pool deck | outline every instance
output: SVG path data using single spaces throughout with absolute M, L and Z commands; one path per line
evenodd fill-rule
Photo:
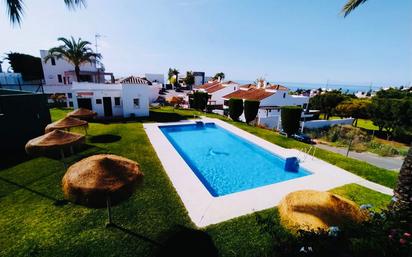
M 159 158 L 166 172 L 185 206 L 192 221 L 199 227 L 203 227 L 222 222 L 237 217 L 277 206 L 281 199 L 289 193 L 295 191 L 309 189 L 325 191 L 350 183 L 355 183 L 379 192 L 390 195 L 392 194 L 392 189 L 380 185 L 366 180 L 340 168 L 295 149 L 285 149 L 218 119 L 203 118 L 199 121 L 212 122 L 229 131 L 252 142 L 261 147 L 283 158 L 295 156 L 302 160 L 300 166 L 312 173 L 311 175 L 239 192 L 217 197 L 212 196 L 188 165 L 161 131 L 158 126 L 193 124 L 198 120 L 184 121 L 169 123 L 147 123 L 143 124 L 145 131 Z

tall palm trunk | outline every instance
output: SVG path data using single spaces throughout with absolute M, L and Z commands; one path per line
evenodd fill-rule
M 394 191 L 395 200 L 390 207 L 394 211 L 395 211 L 403 217 L 405 217 L 410 225 L 412 222 L 412 143 L 411 146 L 401 168 L 399 173 L 397 186 Z
M 80 82 L 80 69 L 79 65 L 75 65 L 75 73 L 77 82 Z

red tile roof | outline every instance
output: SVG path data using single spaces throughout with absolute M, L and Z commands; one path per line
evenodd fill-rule
M 239 90 L 231 93 L 222 97 L 225 99 L 229 99 L 234 98 L 249 100 L 262 100 L 276 93 L 272 92 L 268 92 L 264 89 L 260 89 L 252 88 L 248 90 Z
M 266 87 L 267 89 L 278 90 L 283 91 L 287 91 L 290 90 L 286 87 L 281 85 L 276 85 L 272 84 L 272 85 Z
M 240 84 L 234 81 L 229 80 L 231 81 L 226 81 L 221 84 L 226 84 L 224 85 L 229 84 L 238 84 L 238 85 Z
M 219 83 L 220 84 L 217 84 L 213 86 L 206 89 L 203 89 L 208 93 L 213 93 L 222 89 L 226 87 L 224 86 L 223 85 Z
M 212 82 L 208 83 L 210 82 L 208 82 L 196 88 L 199 89 L 206 89 L 215 85 L 220 84 L 218 81 L 214 81 Z

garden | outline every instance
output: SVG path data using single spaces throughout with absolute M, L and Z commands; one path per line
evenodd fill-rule
M 186 110 L 164 107 L 152 109 L 150 117 L 141 120 L 112 123 L 91 123 L 88 131 L 86 147 L 78 150 L 66 159 L 69 165 L 91 155 L 99 153 L 110 153 L 126 157 L 139 163 L 144 174 L 143 186 L 136 191 L 130 199 L 113 208 L 114 220 L 118 227 L 105 229 L 106 213 L 105 209 L 91 209 L 71 204 L 55 205 L 56 200 L 62 199 L 61 180 L 65 172 L 62 164 L 58 158 L 24 158 L 18 163 L 7 163 L 0 172 L 0 236 L 0 256 L 161 256 L 163 249 L 171 237 L 183 229 L 196 229 L 190 220 L 183 205 L 163 169 L 143 129 L 142 122 L 165 121 L 174 121 L 191 118 L 206 114 L 193 110 Z M 391 201 L 391 197 L 365 188 L 358 185 L 350 184 L 331 191 L 370 209 L 372 218 L 360 225 L 341 227 L 339 232 L 320 231 L 311 233 L 302 231 L 292 233 L 282 225 L 277 208 L 273 208 L 207 227 L 200 231 L 212 241 L 220 256 L 329 256 L 333 254 L 340 256 L 365 256 L 365 253 L 375 253 L 375 256 L 407 256 L 410 252 L 411 243 L 408 227 L 399 225 L 398 218 L 389 212 L 383 212 Z M 354 173 L 386 186 L 394 188 L 398 176 L 390 171 L 377 168 L 366 163 L 325 151 L 320 151 L 318 157 Z M 283 147 L 301 149 L 304 144 L 279 135 L 275 132 L 238 122 L 213 114 L 207 116 L 222 119 L 238 127 Z M 70 110 L 60 109 L 51 109 L 53 121 L 63 117 Z M 101 140 L 103 135 L 109 135 L 117 140 Z

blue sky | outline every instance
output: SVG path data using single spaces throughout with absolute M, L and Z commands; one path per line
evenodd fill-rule
M 21 28 L 11 26 L 5 14 L 4 2 L 0 3 L 2 10 L 0 17 L 0 54 L 14 50 L 39 56 L 39 49 L 47 49 L 57 44 L 57 37 L 71 35 L 92 41 L 96 32 L 104 35 L 101 41 L 101 50 L 106 69 L 120 76 L 149 72 L 166 74 L 169 67 L 174 67 L 182 71 L 191 70 L 204 71 L 211 75 L 219 71 L 224 71 L 229 79 L 252 80 L 262 76 L 272 81 L 324 83 L 327 79 L 332 83 L 363 84 L 407 84 L 412 82 L 412 0 L 370 0 L 345 19 L 338 13 L 346 0 L 297 0 L 293 1 L 267 0 L 120 0 L 87 0 L 87 8 L 73 12 L 66 9 L 62 0 L 26 0 L 24 20 Z

